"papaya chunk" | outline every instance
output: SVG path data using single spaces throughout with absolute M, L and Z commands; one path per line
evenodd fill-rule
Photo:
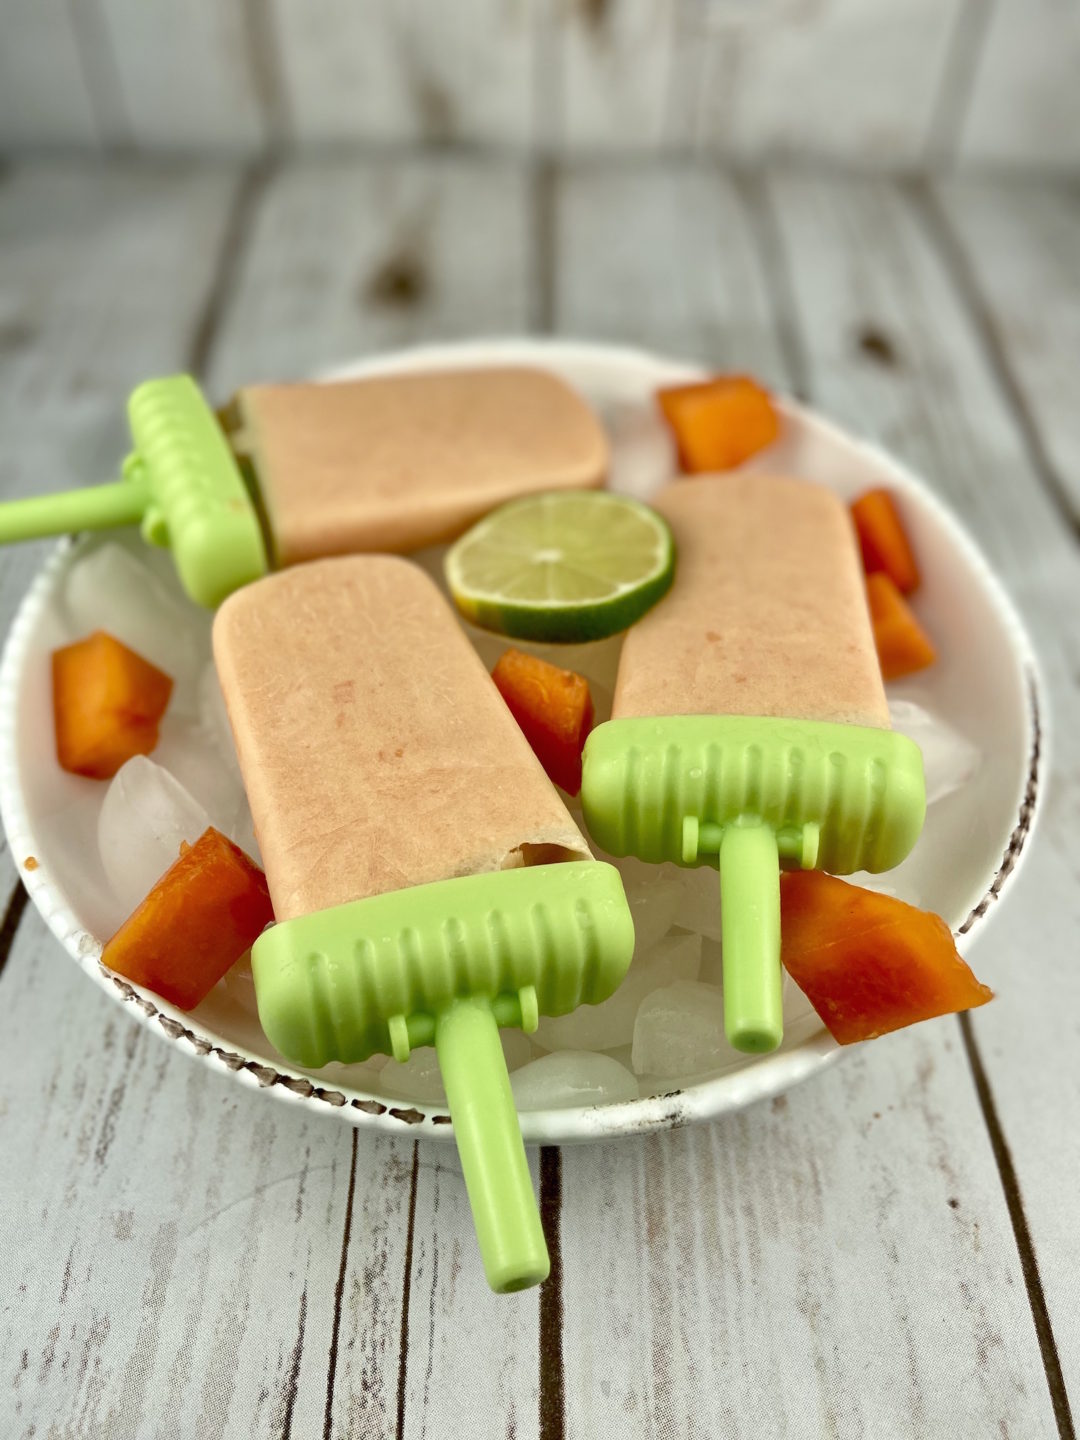
M 832 1036 L 842 1045 L 870 1039 L 929 1018 L 979 1007 L 993 998 L 993 991 L 978 981 L 958 953 L 950 930 L 943 919 L 892 897 L 873 892 L 818 871 L 792 871 L 781 876 L 781 956 L 784 967 L 809 1000 Z
M 68 772 L 96 779 L 110 779 L 129 758 L 150 753 L 157 746 L 160 722 L 171 696 L 173 681 L 168 675 L 104 631 L 97 631 L 84 639 L 52 652 L 52 688 L 57 761 Z
M 894 501 L 886 489 L 874 489 L 859 497 L 850 507 L 859 541 L 865 574 L 886 573 L 902 594 L 910 594 L 918 588 L 920 577 L 912 548 Z
M 867 576 L 867 595 L 875 643 L 883 678 L 887 681 L 897 679 L 925 668 L 936 660 L 936 650 L 912 610 L 889 576 L 880 572 Z
M 264 873 L 233 843 L 211 826 L 192 846 L 184 846 L 178 859 L 104 947 L 102 961 L 107 968 L 156 993 L 182 1010 L 194 1009 L 274 918 Z
M 491 675 L 508 707 L 551 780 L 573 796 L 579 794 L 582 778 L 582 750 L 593 724 L 594 710 L 588 683 L 581 675 L 561 668 L 530 654 L 511 648 L 500 657 Z
M 657 401 L 677 443 L 681 468 L 687 474 L 709 473 L 734 468 L 773 442 L 779 433 L 780 420 L 769 393 L 749 376 L 716 376 L 708 381 L 660 389 L 657 393 Z

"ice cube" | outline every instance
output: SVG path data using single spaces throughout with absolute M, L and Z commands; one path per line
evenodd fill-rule
M 702 961 L 698 979 L 705 983 L 721 988 L 723 983 L 722 956 L 722 946 L 721 941 L 711 938 L 702 938 Z
M 717 941 L 721 939 L 720 887 L 717 869 L 709 866 L 686 868 L 672 866 L 679 889 L 673 921 L 679 926 Z
M 106 631 L 172 677 L 175 686 L 170 701 L 170 712 L 192 714 L 198 709 L 197 679 L 209 652 L 209 616 L 190 603 L 178 590 L 174 595 L 146 563 L 120 542 L 108 541 L 96 546 L 73 563 L 65 578 L 63 599 L 74 639 L 98 629 Z
M 220 983 L 227 995 L 247 1013 L 257 1017 L 258 1011 L 249 950 L 229 968 Z
M 678 979 L 695 979 L 700 969 L 701 941 L 699 936 L 688 934 L 663 938 L 649 950 L 635 957 L 625 980 L 610 998 L 597 1005 L 582 1005 L 568 1015 L 542 1018 L 533 1039 L 538 1045 L 549 1052 L 561 1050 L 609 1050 L 632 1041 L 637 1009 L 647 994 Z
M 262 859 L 246 794 L 242 794 L 225 834 L 257 864 L 262 867 Z
M 637 1012 L 633 1037 L 632 1066 L 636 1074 L 659 1077 L 692 1076 L 717 1073 L 743 1062 L 744 1057 L 728 1044 L 724 1031 L 723 994 L 717 987 L 694 981 L 680 980 L 650 993 L 642 1002 Z
M 230 774 L 234 775 L 238 783 L 242 784 L 242 777 L 226 706 L 215 665 L 212 661 L 203 668 L 198 685 L 198 716 L 201 729 L 216 749 Z
M 207 814 L 215 827 L 232 838 L 232 828 L 239 813 L 248 809 L 238 770 L 230 769 L 216 745 L 208 736 L 201 724 L 189 718 L 167 714 L 161 724 L 159 742 L 153 753 L 153 760 L 178 780 Z
M 975 775 L 981 763 L 981 752 L 972 742 L 946 721 L 910 699 L 891 697 L 889 703 L 890 718 L 894 729 L 914 740 L 923 752 L 927 804 L 931 804 L 958 789 Z
M 519 1029 L 507 1028 L 500 1031 L 500 1038 L 504 1055 L 508 1070 L 513 1071 L 529 1063 L 533 1057 L 533 1049 L 529 1038 Z
M 128 915 L 179 856 L 182 841 L 195 842 L 211 823 L 205 810 L 171 773 L 145 756 L 135 756 L 121 767 L 106 791 L 98 821 L 98 842 L 102 864 L 110 885 Z
M 389 1059 L 381 1071 L 380 1084 L 393 1097 L 446 1105 L 446 1098 L 435 1048 L 430 1045 L 413 1050 L 404 1064 Z M 500 1040 L 508 1070 L 514 1071 L 528 1063 L 532 1056 L 532 1048 L 528 1038 L 519 1030 L 509 1028 L 500 1031 Z
M 783 996 L 783 1020 L 785 1032 L 785 1040 L 791 1039 L 793 1027 L 799 1026 L 811 1016 L 815 1023 L 814 1028 L 820 1026 L 821 1022 L 809 1000 L 789 975 L 785 974 Z
M 405 1062 L 389 1061 L 380 1072 L 379 1082 L 380 1090 L 394 1098 L 446 1105 L 446 1097 L 441 1077 L 436 1050 L 431 1045 L 413 1049 Z
M 607 857 L 602 857 L 618 868 L 621 875 L 635 930 L 635 954 L 643 954 L 650 950 L 668 931 L 676 919 L 682 893 L 680 873 L 677 866 L 649 864 L 634 857 Z
M 639 1098 L 637 1080 L 623 1065 L 609 1056 L 586 1051 L 557 1051 L 535 1060 L 515 1072 L 510 1082 L 517 1108 L 524 1111 L 610 1104 Z
M 605 422 L 611 441 L 611 454 L 607 484 L 610 489 L 648 502 L 659 487 L 668 481 L 677 471 L 677 458 L 671 434 L 654 405 L 615 402 L 605 413 Z

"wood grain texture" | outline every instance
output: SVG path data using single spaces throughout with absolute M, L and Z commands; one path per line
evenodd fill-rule
M 95 0 L 101 8 L 127 124 L 119 135 L 112 126 L 102 137 L 106 142 L 133 140 L 140 150 L 249 152 L 262 148 L 268 137 L 266 118 L 262 112 L 254 67 L 258 39 L 250 34 L 244 0 L 188 0 L 180 6 L 137 0 Z
M 802 0 L 778 0 L 762 5 L 712 4 L 710 0 L 684 0 L 679 26 L 696 34 L 708 53 L 702 73 L 697 125 L 700 143 L 709 150 L 740 160 L 828 158 L 874 167 L 910 166 L 922 157 L 940 88 L 946 77 L 950 42 L 960 9 L 959 0 L 883 0 L 868 6 L 860 0 L 824 0 L 812 5 Z
M 548 93 L 552 102 L 544 121 L 547 135 L 562 152 L 648 151 L 689 146 L 693 138 L 694 103 L 700 82 L 697 52 L 689 26 L 678 24 L 679 0 L 615 0 L 609 4 L 586 0 L 565 4 L 549 0 L 550 64 L 555 73 Z
M 678 151 L 698 145 L 736 161 L 813 157 L 865 166 L 907 167 L 931 160 L 1076 168 L 1080 155 L 1076 73 L 1080 23 L 1071 0 L 778 0 L 465 0 L 450 7 L 438 0 L 367 0 L 194 0 L 182 6 L 110 0 L 0 0 L 0 147 L 117 145 L 145 150 L 248 154 L 292 145 L 450 143 L 524 151 L 552 146 L 564 154 Z
M 1058 168 L 1075 172 L 1080 156 L 1080 88 L 1075 81 L 1080 65 L 1080 14 L 1070 0 L 994 0 L 983 56 L 975 76 L 970 108 L 962 130 L 958 156 L 962 163 L 986 163 Z
M 1070 625 L 1080 578 L 1076 546 L 1038 472 L 1025 431 L 919 189 L 795 176 L 734 183 L 707 167 L 577 165 L 531 189 L 522 169 L 451 158 L 329 163 L 271 174 L 238 208 L 235 172 L 132 168 L 15 170 L 0 185 L 0 479 L 16 490 L 101 478 L 123 448 L 122 399 L 133 380 L 200 354 L 219 394 L 255 375 L 294 374 L 377 347 L 430 336 L 517 329 L 544 315 L 558 330 L 647 343 L 800 388 L 837 419 L 888 442 L 952 500 L 1010 583 L 1040 646 L 1055 709 L 1055 769 L 1042 831 L 1007 908 L 974 957 L 1002 998 L 971 1021 L 985 1086 L 977 1088 L 957 1024 L 947 1020 L 881 1041 L 790 1095 L 706 1128 L 547 1155 L 547 1196 L 561 1191 L 560 1282 L 543 1296 L 490 1297 L 478 1271 L 460 1171 L 452 1151 L 354 1133 L 330 1117 L 245 1092 L 135 1027 L 75 971 L 28 909 L 0 977 L 0 1215 L 19 1242 L 0 1247 L 0 1435 L 292 1437 L 664 1435 L 1069 1436 L 1068 1391 L 1080 1389 L 1073 1206 L 1080 1152 L 1063 1119 L 1080 1098 L 1074 972 L 1080 654 Z M 994 218 L 1038 191 L 991 186 L 944 190 L 941 203 L 993 311 L 1003 348 L 1056 466 L 1071 467 L 1071 422 L 1049 376 L 1072 352 L 1071 195 L 1047 191 L 1030 226 Z M 1016 1204 L 1052 1324 L 1050 1356 L 1035 1327 L 1014 1212 Z M 0 605 L 10 607 L 31 572 L 29 551 L 0 556 Z M 1027 303 L 1046 316 L 1041 338 L 1012 334 Z M 1002 1191 L 1001 1145 L 1012 1160 L 1012 1211 Z M 528 232 L 535 214 L 546 217 L 548 252 Z M 541 1326 L 562 1362 L 540 1361 Z
M 303 376 L 370 351 L 455 335 L 521 330 L 527 320 L 529 255 L 525 178 L 520 168 L 446 157 L 403 164 L 394 160 L 333 161 L 284 171 L 270 183 L 255 214 L 250 248 L 240 264 L 209 371 L 210 388 L 221 397 L 245 381 Z
M 979 972 L 999 993 L 999 1002 L 971 1019 L 1014 1162 L 1066 1384 L 1077 1390 L 1080 1339 L 1072 1297 L 1080 1280 L 1080 1262 L 1069 1217 L 1080 1157 L 1080 1141 L 1060 1120 L 1075 1102 L 1080 1082 L 1077 1046 L 1078 982 L 1072 965 L 1078 909 L 1073 851 L 1080 800 L 1080 684 L 1080 638 L 1070 620 L 1080 588 L 1080 553 L 1033 465 L 1024 429 L 982 343 L 979 326 L 955 288 L 948 260 L 920 208 L 890 188 L 793 181 L 773 188 L 822 405 L 844 422 L 883 438 L 930 479 L 963 517 L 1006 582 L 1024 615 L 1040 654 L 1054 717 L 1054 765 L 1040 832 L 1009 904 L 974 953 Z M 889 368 L 853 349 L 849 337 L 867 321 L 890 338 L 899 363 Z
M 1074 188 L 1038 182 L 1009 188 L 989 181 L 967 180 L 940 185 L 936 192 L 944 222 L 953 239 L 960 285 L 999 362 L 1010 403 L 1030 437 L 1029 448 L 1039 452 L 1032 458 L 1076 526 L 1080 527 L 1080 422 L 1075 401 L 1075 368 L 1080 349 L 1080 196 Z
M 555 328 L 566 333 L 631 344 L 646 344 L 679 357 L 705 362 L 718 368 L 743 367 L 773 382 L 786 381 L 781 347 L 771 322 L 766 280 L 755 253 L 757 239 L 752 218 L 740 201 L 738 186 L 700 165 L 666 162 L 661 166 L 605 167 L 584 162 L 567 169 L 554 194 L 555 289 L 553 315 Z
M 402 1404 L 403 1436 L 410 1440 L 435 1440 L 474 1433 L 528 1440 L 538 1435 L 538 1291 L 498 1297 L 488 1289 L 478 1257 L 461 1167 L 454 1149 L 422 1145 L 419 1149 L 408 1329 L 409 1343 Z M 529 1154 L 534 1187 L 538 1184 L 538 1153 Z
M 449 7 L 440 0 L 397 0 L 391 5 L 356 4 L 353 0 L 275 0 L 266 7 L 276 28 L 293 134 L 297 142 L 399 141 L 408 140 L 484 142 L 500 146 L 528 144 L 533 128 L 532 53 L 533 17 L 527 0 L 470 0 Z
M 362 1410 L 380 1434 L 393 1433 L 393 1365 L 387 1394 L 364 1383 L 384 1373 L 383 1356 L 396 1357 L 404 1234 L 399 1211 L 407 1196 L 411 1144 L 356 1136 L 332 1118 L 274 1104 L 185 1057 L 130 1021 L 67 962 L 35 914 L 27 917 L 3 979 L 0 1094 L 5 1161 L 0 1178 L 2 1214 L 22 1217 L 24 1244 L 3 1247 L 6 1304 L 0 1322 L 0 1432 L 12 1436 L 37 1432 L 120 1440 L 134 1435 L 273 1436 L 312 1436 L 323 1434 L 330 1341 L 347 1203 L 354 1211 L 332 1435 L 350 1433 L 341 1417 Z
M 884 1041 L 779 1102 L 700 1130 L 638 1143 L 563 1153 L 564 1358 L 569 1434 L 605 1433 L 623 1416 L 635 1434 L 953 1434 L 963 1430 L 1050 1433 L 1053 1412 L 1006 1205 L 956 1024 L 947 1021 Z M 716 333 L 730 341 L 718 364 L 757 364 L 731 350 L 731 337 L 758 333 L 755 349 L 781 364 L 792 343 L 780 339 L 787 305 L 810 396 L 853 423 L 850 372 L 868 369 L 882 392 L 877 411 L 860 395 L 857 429 L 888 420 L 891 376 L 877 373 L 856 341 L 862 322 L 881 322 L 873 279 L 882 256 L 878 237 L 857 230 L 849 213 L 868 203 L 868 188 L 791 183 L 766 194 L 746 185 L 728 204 L 746 203 L 740 222 L 708 230 L 692 207 L 672 205 L 667 176 L 656 197 L 644 178 L 612 222 L 611 203 L 588 205 L 568 183 L 559 255 L 555 314 L 566 329 L 593 329 L 597 313 L 634 314 L 640 337 L 652 340 L 650 297 L 670 293 L 668 267 L 681 242 L 635 247 L 633 268 L 593 260 L 608 249 L 607 230 L 639 236 L 660 213 L 673 232 L 694 236 L 693 282 Z M 880 281 L 898 310 L 909 306 L 909 279 Z M 726 324 L 722 296 L 737 296 L 740 326 Z M 766 273 L 747 281 L 758 260 Z
M 36 0 L 32 3 L 5 3 L 0 9 L 3 42 L 0 46 L 0 149 L 10 150 L 72 144 L 96 149 L 100 139 L 75 27 L 67 0 Z

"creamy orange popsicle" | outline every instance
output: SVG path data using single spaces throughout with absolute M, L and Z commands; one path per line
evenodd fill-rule
M 840 872 L 887 869 L 900 862 L 917 839 L 925 809 L 921 755 L 908 739 L 892 732 L 869 619 L 855 535 L 846 509 L 831 491 L 806 481 L 757 473 L 684 480 L 669 486 L 653 502 L 674 532 L 678 564 L 673 589 L 629 632 L 622 651 L 611 720 L 594 731 L 585 746 L 582 797 L 588 831 L 610 853 L 719 866 L 721 883 L 726 1027 L 732 1044 L 747 1050 L 772 1050 L 782 1038 L 779 954 L 779 863 Z
M 612 716 L 704 714 L 799 718 L 889 728 L 889 713 L 868 614 L 861 568 L 848 510 L 833 492 L 802 480 L 750 474 L 670 484 L 652 503 L 672 527 L 678 558 L 677 584 L 626 636 L 620 661 Z
M 386 1052 L 404 1061 L 414 1046 L 435 1043 L 489 1280 L 495 1289 L 516 1289 L 544 1278 L 547 1257 L 498 1034 L 499 1024 L 534 1030 L 540 1013 L 557 1013 L 606 998 L 623 977 L 633 950 L 633 927 L 617 870 L 596 861 L 435 584 L 411 562 L 389 555 L 318 560 L 257 581 L 225 600 L 214 622 L 214 651 L 277 921 L 252 947 L 252 967 L 262 1027 L 279 1052 L 309 1068 Z
M 574 391 L 552 373 L 527 368 L 507 367 L 408 374 L 326 384 L 255 385 L 241 390 L 225 413 L 235 451 L 251 463 L 265 510 L 274 558 L 280 566 L 336 554 L 378 551 L 402 553 L 456 537 L 475 520 L 506 500 L 538 491 L 601 485 L 608 463 L 607 441 L 596 416 Z
M 592 857 L 584 840 L 434 583 L 417 566 L 396 557 L 372 556 L 324 560 L 283 572 L 245 588 L 223 604 L 214 625 L 215 654 L 276 916 L 281 921 L 367 896 L 450 878 L 553 860 Z

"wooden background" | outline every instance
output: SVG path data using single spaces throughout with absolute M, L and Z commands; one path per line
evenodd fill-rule
M 109 476 L 124 446 L 122 399 L 139 378 L 186 366 L 220 395 L 253 376 L 295 374 L 376 349 L 432 337 L 529 330 L 627 340 L 758 373 L 896 450 L 959 510 L 1018 601 L 1041 653 L 1054 717 L 1043 821 L 1022 876 L 973 958 L 1001 998 L 967 1020 L 945 1019 L 878 1041 L 791 1093 L 708 1127 L 534 1156 L 555 1269 L 543 1290 L 497 1299 L 484 1288 L 453 1150 L 354 1132 L 334 1118 L 245 1091 L 135 1025 L 69 963 L 26 900 L 5 850 L 0 874 L 0 1437 L 324 1440 L 475 1436 L 483 1440 L 659 1440 L 1072 1438 L 1080 1380 L 1078 1193 L 1080 1088 L 1077 834 L 1080 815 L 1080 410 L 1075 401 L 1080 312 L 1080 201 L 1074 183 L 1048 179 L 911 181 L 774 170 L 732 174 L 708 161 L 595 158 L 573 162 L 380 154 L 297 163 L 24 162 L 0 174 L 0 493 L 20 494 Z M 0 629 L 44 552 L 34 545 L 0 555 Z
M 1080 7 L 1072 0 L 0 0 L 0 145 L 11 150 L 78 146 L 97 150 L 268 153 L 296 147 L 432 142 L 570 155 L 646 151 L 705 153 L 741 161 L 809 157 L 895 170 L 961 164 L 1076 167 L 1080 158 Z

